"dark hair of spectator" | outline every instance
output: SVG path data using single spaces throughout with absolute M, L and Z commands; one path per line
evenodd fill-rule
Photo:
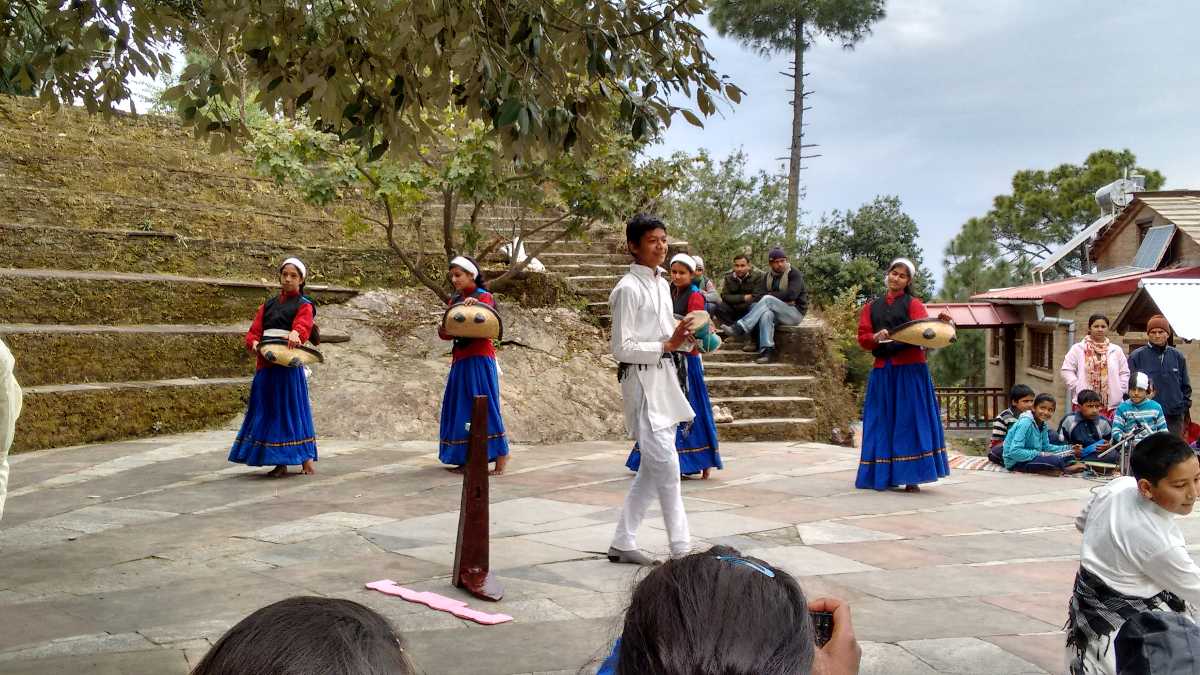
M 741 260 L 745 260 L 749 264 L 750 261 L 748 256 L 744 254 L 737 254 L 731 259 L 734 261 Z
M 1016 384 L 1010 389 L 1009 396 L 1010 403 L 1014 403 L 1024 398 L 1035 395 L 1034 391 L 1030 386 L 1023 384 Z
M 696 673 L 718 673 L 722 675 L 793 675 L 810 673 L 816 650 L 814 630 L 804 594 L 795 578 L 759 559 L 742 556 L 735 548 L 716 545 L 709 550 L 668 561 L 652 570 L 635 588 L 625 618 L 618 659 L 618 675 L 692 675 Z
M 1036 396 L 1034 403 L 1035 407 L 1042 404 L 1042 403 L 1049 402 L 1055 405 L 1056 408 L 1057 403 L 1055 398 L 1053 395 L 1046 393 L 1041 393 Z
M 1081 406 L 1088 403 L 1102 403 L 1102 400 L 1100 396 L 1096 391 L 1088 389 L 1083 389 L 1078 393 L 1077 400 L 1077 404 Z
M 1099 320 L 1103 320 L 1107 325 L 1111 325 L 1111 322 L 1107 316 L 1102 314 L 1097 313 L 1092 315 L 1089 317 L 1087 325 L 1089 329 Z
M 1153 485 L 1165 477 L 1173 466 L 1196 456 L 1196 452 L 1182 439 L 1168 432 L 1158 432 L 1148 436 L 1136 445 L 1130 457 L 1130 462 L 1133 476 L 1139 480 L 1145 479 Z
M 483 290 L 487 290 L 486 282 L 483 276 L 482 268 L 476 260 L 468 256 L 461 256 L 472 263 L 478 271 L 474 278 L 474 283 L 477 288 Z M 450 265 L 450 267 L 459 267 L 456 265 Z M 463 269 L 460 266 L 459 269 Z M 463 271 L 468 271 L 464 269 Z
M 626 226 L 626 234 L 627 242 L 633 244 L 640 244 L 642 237 L 647 233 L 657 229 L 661 229 L 665 232 L 667 227 L 660 219 L 655 216 L 643 213 L 639 213 L 632 217 L 628 222 Z
M 409 675 L 416 672 L 405 654 L 400 637 L 385 618 L 363 605 L 345 599 L 299 596 L 280 601 L 257 610 L 239 622 L 223 635 L 192 671 L 190 675 L 326 675 L 330 673 L 349 675 Z

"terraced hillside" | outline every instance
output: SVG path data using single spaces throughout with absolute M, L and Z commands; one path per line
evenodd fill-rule
M 308 291 L 321 304 L 344 302 L 366 287 L 403 287 L 413 282 L 375 229 L 349 233 L 343 222 L 354 200 L 324 209 L 305 204 L 295 192 L 253 175 L 248 159 L 234 152 L 214 156 L 171 121 L 152 117 L 92 118 L 77 110 L 39 112 L 21 100 L 5 99 L 0 121 L 0 263 L 0 337 L 12 347 L 27 396 L 15 443 L 17 451 L 200 428 L 227 420 L 242 410 L 252 368 L 240 338 L 259 303 L 275 291 L 274 266 L 287 255 L 300 255 L 312 271 Z M 527 223 L 547 217 L 499 207 L 483 215 L 483 224 L 499 233 L 508 233 L 517 219 Z M 350 337 L 326 334 L 326 341 Z

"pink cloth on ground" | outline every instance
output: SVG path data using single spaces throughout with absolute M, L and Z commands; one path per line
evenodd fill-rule
M 420 592 L 401 586 L 389 579 L 366 583 L 366 588 L 390 595 L 397 596 L 408 601 L 426 605 L 434 609 L 447 612 L 459 618 L 471 620 L 483 625 L 493 625 L 513 621 L 512 617 L 505 614 L 494 614 L 471 609 L 465 602 L 453 599 L 431 592 Z

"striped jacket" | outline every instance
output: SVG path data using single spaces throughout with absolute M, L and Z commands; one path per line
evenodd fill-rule
M 1127 434 L 1134 433 L 1134 444 L 1153 433 L 1164 432 L 1168 430 L 1162 407 L 1155 400 L 1147 399 L 1136 405 L 1130 400 L 1125 400 L 1118 406 L 1114 415 L 1112 439 L 1114 443 L 1118 442 Z

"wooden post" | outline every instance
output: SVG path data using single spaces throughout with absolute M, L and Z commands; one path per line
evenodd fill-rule
M 503 596 L 503 588 L 489 572 L 489 505 L 488 482 L 488 396 L 474 397 L 466 467 L 463 476 L 463 486 L 453 573 L 453 584 L 479 598 L 498 602 Z

